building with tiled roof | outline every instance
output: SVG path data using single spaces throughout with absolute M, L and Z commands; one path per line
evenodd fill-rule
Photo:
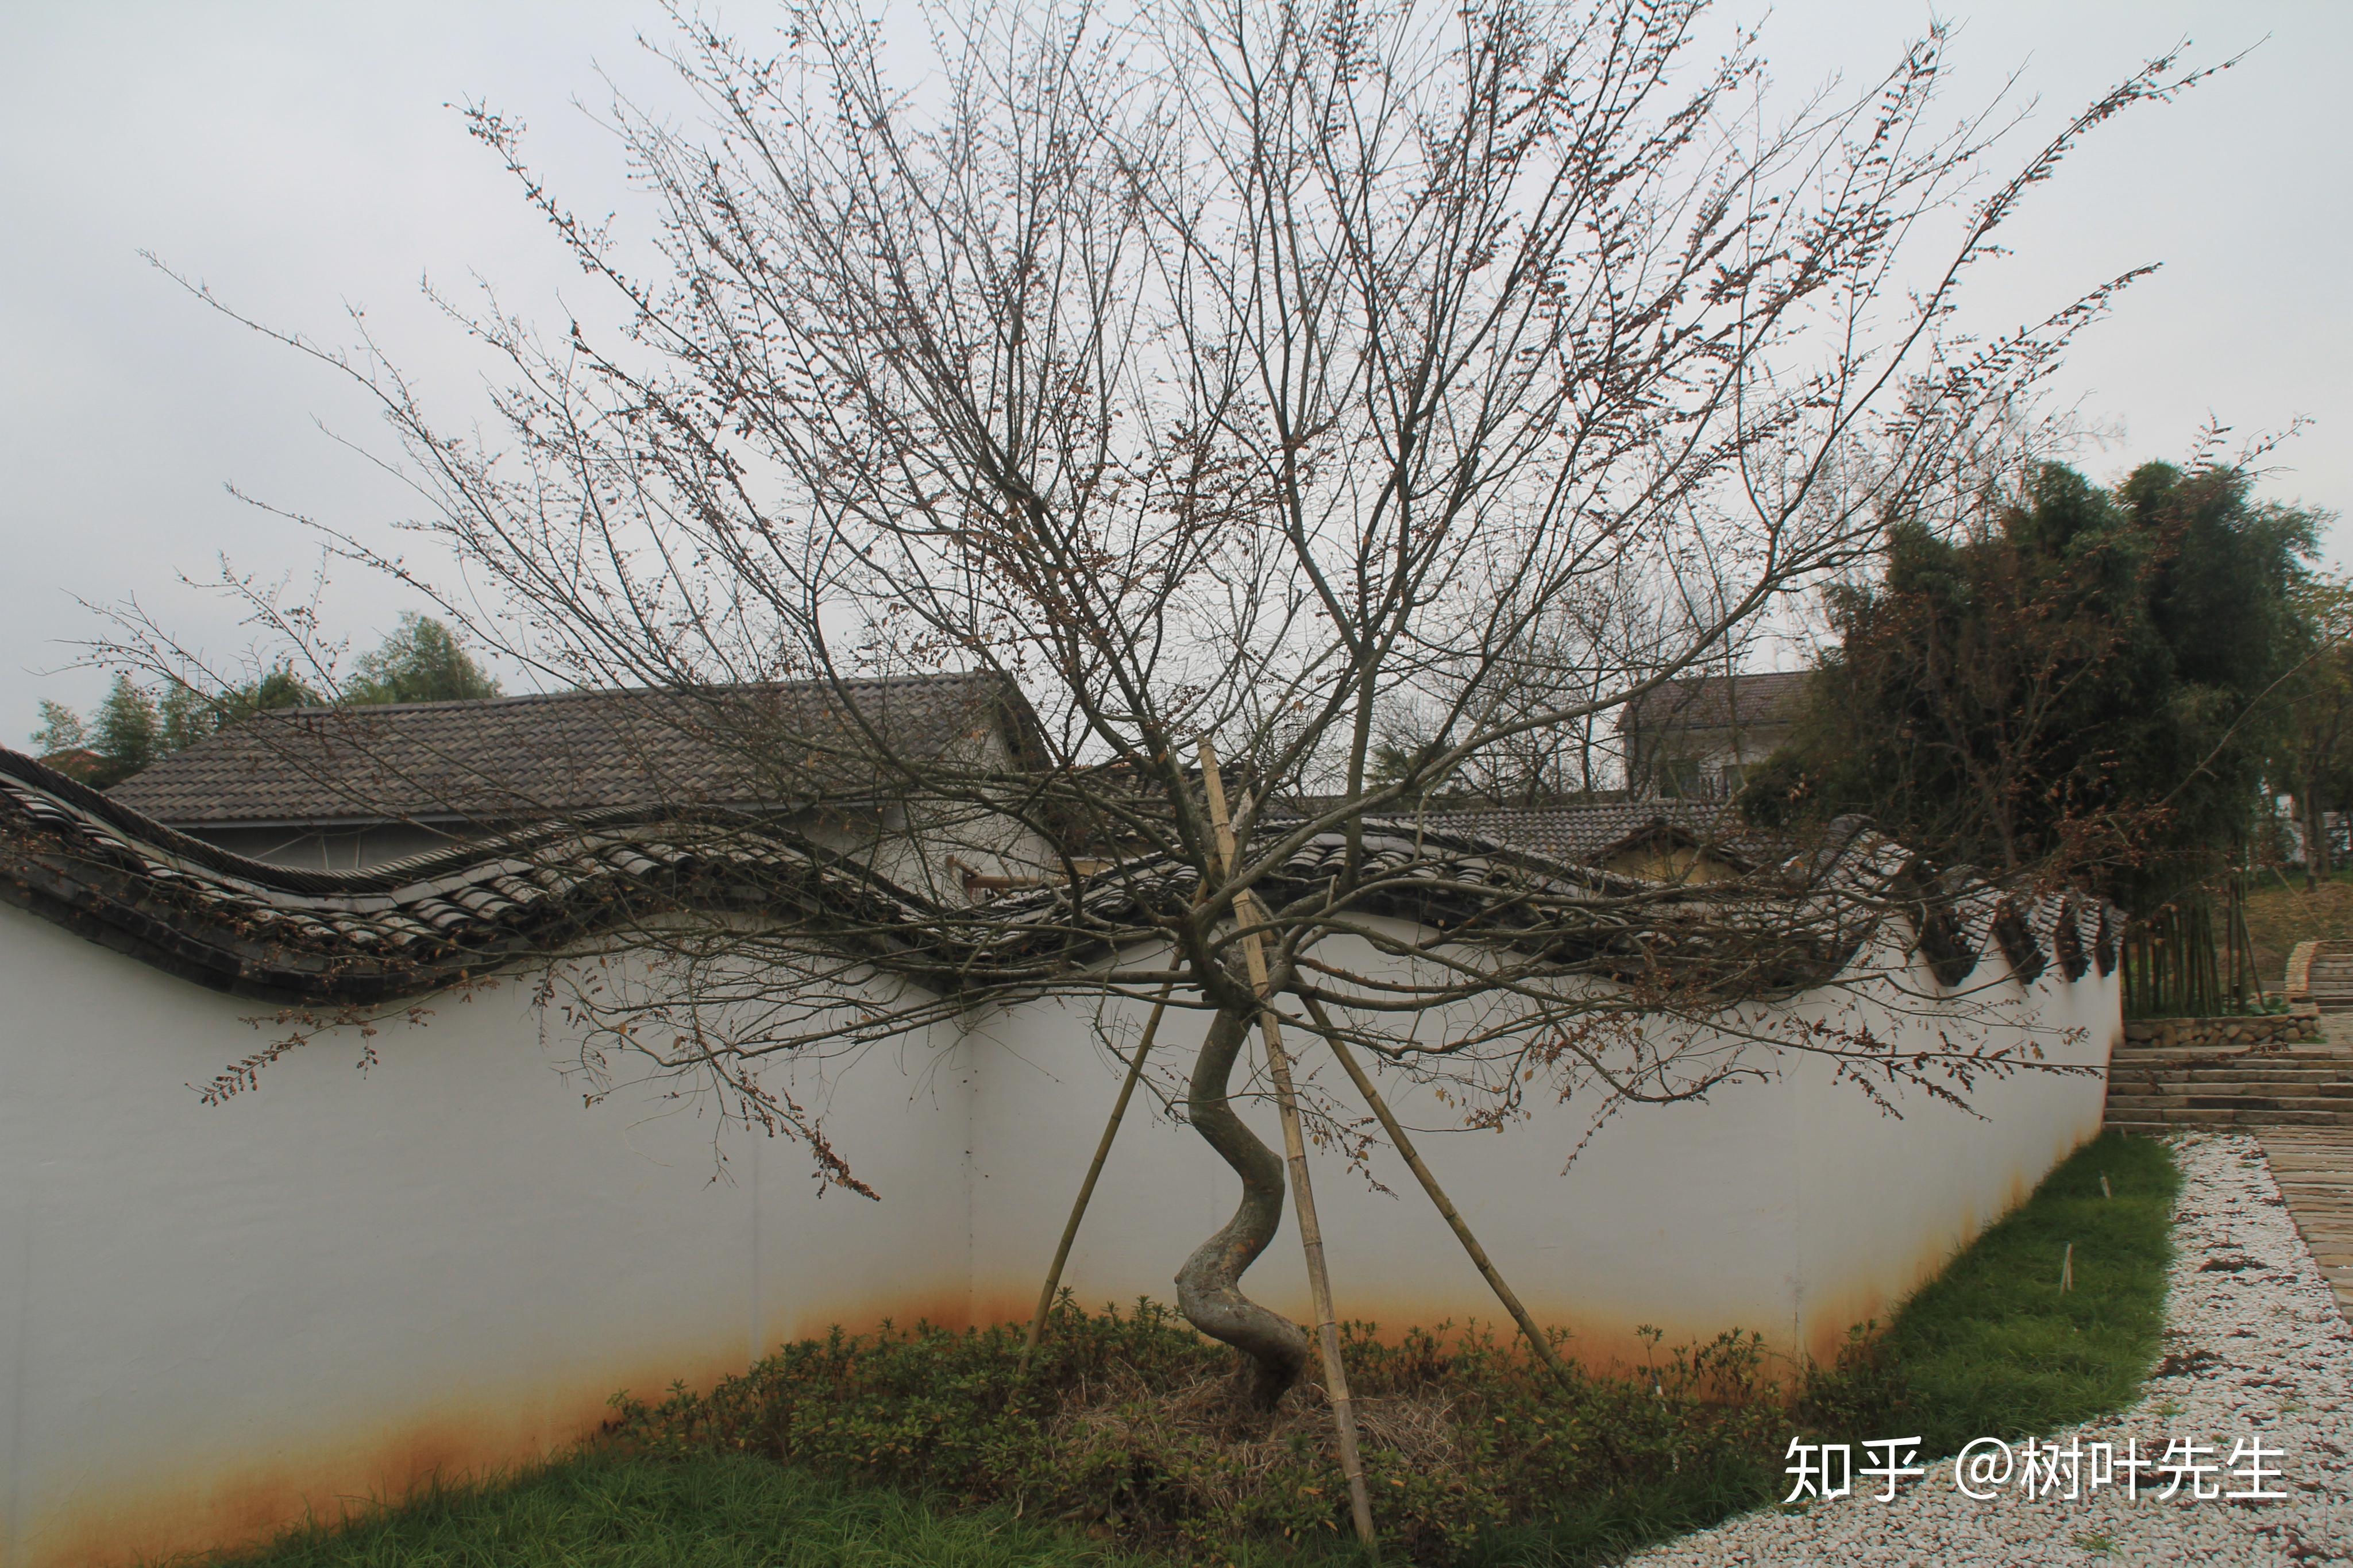
M 352 868 L 384 863 L 506 826 L 600 811 L 871 806 L 888 800 L 899 782 L 893 761 L 929 765 L 961 758 L 981 772 L 1037 765 L 1037 717 L 1016 687 L 994 675 L 950 674 L 840 682 L 776 682 L 683 693 L 649 689 L 581 691 L 450 702 L 276 710 L 255 715 L 154 763 L 109 792 L 121 805 L 181 832 L 253 858 L 293 866 Z
M 1747 774 L 1789 738 L 1807 698 L 1810 671 L 1778 671 L 1700 678 L 1666 682 L 1625 706 L 1618 721 L 1630 784 L 1637 795 L 1720 798 L 1736 792 Z

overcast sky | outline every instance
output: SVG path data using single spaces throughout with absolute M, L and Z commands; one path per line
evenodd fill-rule
M 332 437 L 385 445 L 364 403 L 325 373 L 208 313 L 138 258 L 150 249 L 248 311 L 332 342 L 348 341 L 347 305 L 438 395 L 463 407 L 475 374 L 461 344 L 418 296 L 421 278 L 456 286 L 479 273 L 523 313 L 558 320 L 564 294 L 583 289 L 448 104 L 475 97 L 531 122 L 533 149 L 582 209 L 629 208 L 610 142 L 571 101 L 604 102 L 598 69 L 660 98 L 633 33 L 662 25 L 652 6 L 613 0 L 402 0 L 396 5 L 0 0 L 0 310 L 5 310 L 0 396 L 0 744 L 23 745 L 42 697 L 88 708 L 106 678 L 68 667 L 95 622 L 76 602 L 138 595 L 206 649 L 230 654 L 248 639 L 220 605 L 174 586 L 176 573 L 208 575 L 218 554 L 263 575 L 308 571 L 317 555 L 299 527 L 233 500 L 225 484 L 376 537 L 406 510 L 397 485 Z M 2135 111 L 2099 134 L 2008 232 L 2018 253 L 1972 289 L 1986 321 L 2035 317 L 2129 266 L 2164 263 L 2076 348 L 2057 391 L 2121 438 L 2084 460 L 2097 478 L 2184 452 L 2210 416 L 2247 436 L 2309 418 L 2310 429 L 2271 457 L 2264 494 L 2346 511 L 2353 501 L 2353 311 L 2345 285 L 2353 169 L 2341 75 L 2353 52 L 2353 4 L 2339 0 L 1955 0 L 1941 12 L 1961 24 L 1956 101 L 1989 93 L 2018 70 L 2050 120 L 2186 36 L 2208 60 L 2253 47 L 2246 63 L 2173 106 Z M 1767 18 L 1767 51 L 1783 85 L 1880 73 L 1931 10 L 1905 0 L 1788 0 Z M 406 601 L 382 584 L 346 577 L 328 602 L 343 630 L 364 648 L 390 627 Z M 747 27 L 763 11 L 736 0 L 726 15 Z M 2338 531 L 2328 555 L 2341 568 L 2353 537 Z

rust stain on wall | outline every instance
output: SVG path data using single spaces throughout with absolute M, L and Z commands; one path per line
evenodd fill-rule
M 1893 1310 L 1943 1271 L 1961 1250 L 1972 1244 L 1984 1230 L 2024 1204 L 2043 1177 L 2102 1130 L 2096 1114 L 2059 1140 L 2046 1166 L 2038 1172 L 2014 1163 L 2003 1173 L 2000 1203 L 1988 1215 L 1964 1210 L 1947 1237 L 1927 1239 L 1898 1267 L 1864 1280 L 1845 1283 L 1810 1281 L 1808 1289 L 1809 1310 L 1802 1329 L 1806 1353 L 1820 1363 L 1833 1360 L 1853 1325 L 1874 1320 L 1884 1326 Z
M 825 1336 L 837 1327 L 852 1335 L 869 1335 L 879 1331 L 886 1321 L 898 1330 L 912 1329 L 920 1322 L 955 1331 L 997 1322 L 1027 1320 L 1027 1310 L 1015 1314 L 992 1298 L 986 1310 L 976 1309 L 975 1293 L 959 1285 L 944 1285 L 931 1290 L 895 1295 L 886 1303 L 856 1300 L 830 1302 L 792 1310 L 778 1320 L 783 1331 L 771 1334 L 766 1342 L 773 1348 L 781 1342 Z
M 702 1388 L 743 1367 L 742 1349 L 729 1354 L 703 1347 L 617 1361 L 564 1380 L 563 1384 L 459 1396 L 374 1427 L 291 1437 L 271 1457 L 223 1455 L 216 1465 L 190 1467 L 103 1491 L 88 1488 L 52 1500 L 27 1521 L 21 1568 L 107 1568 L 187 1552 L 245 1547 L 310 1518 L 331 1522 L 406 1497 L 428 1481 L 481 1479 L 543 1461 L 595 1432 L 608 1413 L 607 1400 L 618 1388 L 653 1394 L 680 1379 Z

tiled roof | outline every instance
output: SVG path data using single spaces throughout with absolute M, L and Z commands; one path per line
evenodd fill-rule
M 1619 852 L 1659 838 L 1708 849 L 1720 858 L 1742 868 L 1762 868 L 1788 859 L 1795 846 L 1751 827 L 1729 798 L 1634 797 L 1612 791 L 1599 796 L 1569 796 L 1505 806 L 1468 796 L 1432 795 L 1419 806 L 1395 803 L 1363 817 L 1387 834 L 1472 840 L 1566 868 L 1598 868 Z M 1277 794 L 1261 807 L 1259 818 L 1261 833 L 1285 829 L 1328 816 L 1346 805 L 1348 797 L 1337 795 Z M 1094 853 L 1115 858 L 1136 851 L 1129 845 L 1094 845 Z
M 1762 865 L 1779 858 L 1787 850 L 1762 838 L 1742 822 L 1736 810 L 1725 799 L 1659 799 L 1565 803 L 1514 806 L 1476 806 L 1433 809 L 1416 819 L 1433 828 L 1505 845 L 1567 865 L 1596 865 L 1622 848 L 1655 835 L 1709 847 L 1743 865 Z
M 1810 671 L 1781 671 L 1720 677 L 1708 677 L 1666 682 L 1622 709 L 1620 726 L 1654 734 L 1664 729 L 1748 728 L 1792 723 L 1801 708 Z
M 280 710 L 257 715 L 160 761 L 111 790 L 111 798 L 148 816 L 180 826 L 457 818 L 482 822 L 522 820 L 603 809 L 788 803 L 888 785 L 852 710 L 909 760 L 933 761 L 971 735 L 998 731 L 1018 757 L 1032 742 L 1036 720 L 1017 689 L 995 676 L 957 674 L 845 682 L 840 691 L 821 681 L 744 685 L 688 695 L 649 689 L 589 691 L 455 702 Z

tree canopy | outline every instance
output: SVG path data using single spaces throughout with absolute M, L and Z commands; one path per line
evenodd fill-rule
M 2269 783 L 2294 795 L 2303 843 L 2295 855 L 2274 850 L 2280 860 L 2302 858 L 2308 886 L 2331 873 L 2334 856 L 2326 814 L 2353 802 L 2353 584 L 2340 577 L 2316 574 L 2299 584 L 2295 595 L 2299 662 L 2279 688 L 2280 722 L 2273 727 Z
M 2320 519 L 2316 512 L 2254 500 L 2245 472 L 2147 463 L 2109 489 L 2061 465 L 2043 465 L 1983 526 L 1954 535 L 1904 519 L 1892 526 L 1878 578 L 1830 590 L 1828 611 L 1838 641 L 1815 673 L 1807 716 L 1745 797 L 1751 816 L 1781 823 L 1859 811 L 1949 863 L 2087 877 L 2128 904 L 2146 907 L 2211 871 L 2250 832 L 2270 747 L 2288 709 L 2278 688 L 2307 648 L 2298 596 Z
M 745 683 L 817 680 L 841 696 L 840 721 L 795 738 L 795 761 L 840 748 L 934 816 L 952 808 L 1028 899 L 921 899 L 926 921 L 664 917 L 625 932 L 662 980 L 643 993 L 550 984 L 585 1032 L 583 1068 L 700 1083 L 744 1122 L 807 1137 L 828 1180 L 849 1176 L 788 1087 L 792 1072 L 1041 994 L 1106 1010 L 1158 999 L 1201 1020 L 1187 1059 L 1155 1058 L 1160 1091 L 1242 1184 L 1238 1210 L 1178 1272 L 1179 1308 L 1281 1390 L 1310 1352 L 1298 1325 L 1247 1299 L 1239 1279 L 1273 1237 L 1288 1186 L 1309 1228 L 1303 1120 L 1339 1139 L 1356 1120 L 1288 1076 L 1282 1031 L 1442 1082 L 1475 1125 L 1501 1126 L 1538 1092 L 1599 1108 L 1694 1096 L 1748 1073 L 1772 1016 L 1718 1030 L 1729 999 L 1771 988 L 1801 930 L 1732 913 L 1754 889 L 1710 888 L 1707 942 L 1630 941 L 1665 915 L 1660 888 L 1477 868 L 1392 820 L 1433 783 L 1572 777 L 1552 742 L 1721 653 L 1777 605 L 1853 565 L 2134 275 L 2101 281 L 2044 320 L 1995 338 L 1950 335 L 1957 292 L 2019 207 L 2091 129 L 2197 79 L 2157 59 L 2013 157 L 1999 113 L 1945 115 L 1946 34 L 1936 28 L 1871 79 L 1778 105 L 1751 37 L 1706 42 L 1696 5 L 1145 7 L 1117 18 L 1078 6 L 942 8 L 910 65 L 857 7 L 813 0 L 765 43 L 684 18 L 666 58 L 705 112 L 686 120 L 613 106 L 655 243 L 636 248 L 570 209 L 527 158 L 520 125 L 480 106 L 469 124 L 626 323 L 574 319 L 545 333 L 488 302 L 466 325 L 499 365 L 498 435 L 456 434 L 395 366 L 251 322 L 376 395 L 465 589 L 437 596 L 476 642 L 572 685 L 646 687 L 754 760 L 776 742 L 732 718 Z M 1023 773 L 963 750 L 916 755 L 849 700 L 854 682 L 943 668 L 989 673 L 1035 708 Z M 1952 1038 L 1915 1054 L 1788 1018 L 1773 1043 L 1949 1096 L 2016 1054 Z M 1239 1115 L 1236 1075 L 1260 1037 L 1290 1157 L 1277 1156 Z M 1402 938 L 1387 917 L 1414 889 L 1446 941 Z M 928 985 L 873 985 L 875 953 L 912 965 L 932 943 Z M 343 532 L 336 547 L 413 584 L 423 570 Z M 1384 769 L 1382 715 L 1401 707 L 1412 724 Z M 1217 791 L 1211 744 L 1234 768 L 1230 802 Z
M 396 630 L 378 647 L 355 661 L 353 679 L 345 687 L 342 700 L 353 705 L 481 700 L 500 695 L 500 685 L 472 658 L 457 635 L 442 621 L 413 612 L 403 612 Z

